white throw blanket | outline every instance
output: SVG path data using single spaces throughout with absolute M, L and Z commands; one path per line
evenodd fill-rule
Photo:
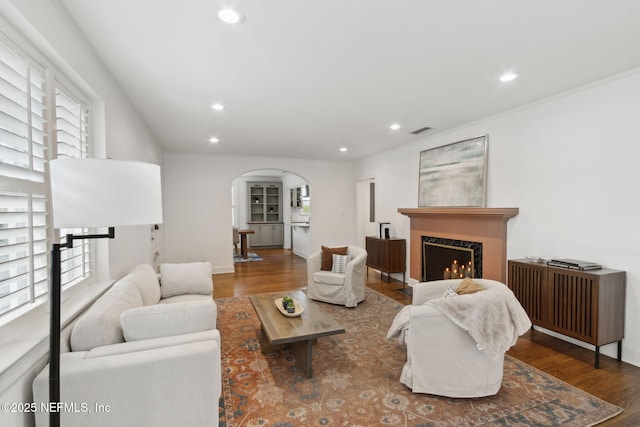
M 405 340 L 406 332 L 408 328 L 410 320 L 410 315 L 411 305 L 407 305 L 400 310 L 395 317 L 389 330 L 388 329 L 387 338 L 390 339 L 396 339 L 400 344 L 404 344 Z
M 516 343 L 518 337 L 527 331 L 531 326 L 531 322 L 528 316 L 510 289 L 503 287 L 492 287 L 476 293 L 449 298 L 441 298 L 430 300 L 425 304 L 433 306 L 462 328 L 468 331 L 477 344 L 491 357 L 498 357 Z

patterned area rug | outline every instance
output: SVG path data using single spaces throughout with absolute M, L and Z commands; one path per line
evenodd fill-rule
M 556 426 L 585 427 L 597 424 L 620 413 L 622 409 L 597 398 L 509 356 L 505 357 L 505 370 L 502 388 L 496 396 L 471 399 L 455 399 L 413 393 L 398 381 L 406 356 L 405 347 L 386 339 L 386 333 L 401 304 L 375 291 L 367 289 L 366 300 L 353 309 L 321 303 L 324 310 L 345 326 L 346 334 L 320 338 L 313 350 L 313 378 L 307 379 L 287 350 L 261 355 L 258 340 L 261 326 L 248 297 L 218 299 L 218 326 L 222 333 L 223 395 L 220 404 L 220 427 L 257 426 L 291 427 L 296 426 L 341 426 L 345 427 L 396 426 L 430 427 L 477 426 Z
M 242 255 L 234 253 L 233 255 L 234 257 L 234 263 L 239 262 L 247 262 L 260 261 L 264 260 L 260 256 L 253 252 L 248 252 L 247 257 L 248 258 L 243 258 Z

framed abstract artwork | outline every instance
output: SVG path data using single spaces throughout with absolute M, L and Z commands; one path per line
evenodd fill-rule
M 485 207 L 488 134 L 478 137 L 449 144 L 444 146 L 422 151 L 420 155 L 419 176 L 419 188 L 418 207 Z

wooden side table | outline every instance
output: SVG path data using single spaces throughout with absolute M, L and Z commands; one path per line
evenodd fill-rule
M 378 270 L 382 273 L 386 273 L 388 283 L 390 283 L 390 273 L 402 273 L 403 277 L 403 283 L 405 283 L 406 267 L 406 240 L 397 238 L 383 239 L 371 236 L 366 236 L 366 249 L 368 254 L 367 259 L 367 266 Z
M 241 229 L 243 230 L 239 230 L 239 232 L 241 243 L 241 253 L 243 258 L 248 258 L 248 250 L 247 235 L 250 234 L 254 234 L 255 232 L 254 230 L 248 229 Z

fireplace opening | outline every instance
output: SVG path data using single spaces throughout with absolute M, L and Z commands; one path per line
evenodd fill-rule
M 478 278 L 482 278 L 482 243 L 452 239 L 448 239 L 426 236 L 422 236 L 422 281 L 429 281 L 440 280 L 447 278 L 473 277 Z

